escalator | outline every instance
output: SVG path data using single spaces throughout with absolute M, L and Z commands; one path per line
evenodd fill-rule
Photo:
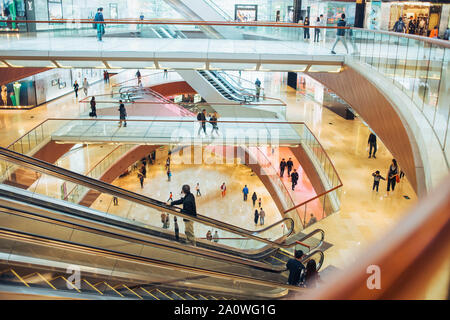
M 242 103 L 246 103 L 254 101 L 254 96 L 247 94 L 237 89 L 218 73 L 214 71 L 200 70 L 197 72 L 208 81 L 223 97 L 229 100 Z
M 262 230 L 251 231 L 200 215 L 194 218 L 186 215 L 180 210 L 153 199 L 89 178 L 49 164 L 2 148 L 0 152 L 0 158 L 6 160 L 2 163 L 3 181 L 0 190 L 0 204 L 3 226 L 18 232 L 34 232 L 41 229 L 39 236 L 47 236 L 57 234 L 74 234 L 82 246 L 90 243 L 87 239 L 104 244 L 107 249 L 119 247 L 145 248 L 145 258 L 163 255 L 168 262 L 181 261 L 190 267 L 198 267 L 198 264 L 211 266 L 217 271 L 249 276 L 280 284 L 285 282 L 285 263 L 292 255 L 294 248 L 310 251 L 304 260 L 314 258 L 318 260 L 318 269 L 323 263 L 323 253 L 319 250 L 323 240 L 323 231 L 319 230 L 299 238 L 298 235 L 292 235 L 293 227 L 292 219 L 286 218 Z M 11 177 L 17 173 L 20 165 L 21 169 L 34 170 L 33 174 L 39 174 L 51 177 L 65 178 L 64 182 L 74 182 L 97 192 L 106 193 L 120 197 L 122 202 L 129 199 L 140 205 L 139 210 L 156 209 L 156 213 L 163 211 L 181 218 L 188 217 L 199 225 L 214 227 L 227 236 L 218 244 L 199 239 L 197 247 L 186 245 L 183 235 L 178 243 L 173 233 L 155 226 L 141 224 L 137 221 L 117 217 L 59 199 L 54 199 L 22 189 L 13 186 Z M 268 231 L 286 224 L 283 234 L 276 235 L 275 240 L 267 239 Z M 321 239 L 314 239 L 314 234 L 321 234 Z

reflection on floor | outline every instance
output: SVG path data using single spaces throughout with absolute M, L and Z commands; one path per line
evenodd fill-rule
M 172 176 L 169 182 L 165 168 L 165 155 L 153 165 L 147 165 L 146 179 L 144 181 L 144 188 L 141 189 L 136 170 L 124 177 L 116 179 L 113 184 L 122 188 L 166 202 L 171 191 L 175 200 L 180 199 L 182 184 L 190 185 L 192 194 L 196 194 L 195 186 L 199 182 L 201 196 L 196 196 L 197 213 L 250 230 L 259 230 L 281 219 L 281 215 L 267 190 L 257 176 L 247 166 L 240 164 L 174 164 L 172 160 L 171 168 Z M 110 196 L 103 195 L 94 202 L 91 208 L 102 210 L 119 215 L 126 218 L 132 218 L 136 216 L 136 209 L 120 199 L 119 205 L 115 207 Z M 253 208 L 251 197 L 254 191 L 259 199 L 261 197 L 262 207 L 266 214 L 264 226 L 254 224 L 254 212 L 258 205 L 258 201 Z M 152 212 L 146 209 L 147 214 L 138 218 L 142 221 L 158 227 L 162 225 L 160 215 L 157 211 Z M 205 237 L 207 230 L 216 231 L 208 227 L 195 224 L 196 237 Z M 247 201 L 243 201 L 243 195 L 242 190 L 246 184 L 250 192 Z M 281 237 L 280 230 L 276 230 L 272 233 L 265 233 L 265 237 Z M 227 189 L 225 197 L 221 196 L 220 185 L 225 182 Z M 173 219 L 169 230 L 173 230 Z M 223 236 L 219 229 L 219 237 Z M 159 155 L 165 152 L 158 151 Z

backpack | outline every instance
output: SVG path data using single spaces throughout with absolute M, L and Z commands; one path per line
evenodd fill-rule
M 403 32 L 403 24 L 404 26 L 403 22 L 397 21 L 394 26 L 394 31 L 397 32 Z
M 200 120 L 198 121 L 202 120 L 201 115 L 201 113 L 198 113 L 197 118 L 197 120 Z

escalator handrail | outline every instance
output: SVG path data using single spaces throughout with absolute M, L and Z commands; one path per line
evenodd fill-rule
M 31 233 L 18 231 L 0 227 L 0 239 L 10 239 L 28 243 L 60 248 L 91 254 L 98 256 L 104 256 L 108 258 L 125 260 L 142 264 L 156 265 L 157 267 L 168 268 L 175 270 L 200 274 L 206 276 L 219 278 L 232 279 L 236 281 L 244 282 L 257 285 L 274 286 L 296 291 L 304 291 L 304 289 L 299 287 L 283 283 L 267 280 L 256 279 L 249 276 L 238 275 L 231 273 L 220 271 L 215 271 L 203 268 L 197 267 L 186 266 L 182 264 L 178 263 L 163 261 L 154 258 L 142 257 L 114 250 L 100 248 L 86 245 L 64 240 L 55 239 L 48 237 L 36 235 Z
M 182 218 L 195 221 L 247 237 L 263 242 L 269 245 L 281 248 L 290 248 L 296 244 L 286 244 L 285 239 L 291 235 L 294 230 L 294 220 L 286 217 L 265 228 L 266 230 L 274 225 L 279 225 L 281 222 L 290 221 L 290 228 L 287 233 L 277 240 L 273 241 L 260 237 L 254 235 L 255 231 L 249 230 L 198 214 L 195 217 L 184 213 L 181 208 L 170 206 L 165 203 L 106 183 L 56 166 L 41 160 L 34 158 L 0 147 L 0 159 L 22 166 L 54 176 L 63 180 L 67 180 L 75 183 L 83 185 L 88 188 L 96 190 L 102 193 L 106 193 L 136 203 L 155 208 L 158 210 L 169 212 Z
M 202 73 L 200 73 L 202 76 L 203 77 L 209 82 L 213 81 L 215 83 L 228 94 L 236 101 L 244 101 L 244 99 L 242 98 L 240 98 L 233 94 L 226 88 L 224 86 L 221 82 L 215 79 L 214 75 L 210 72 L 206 70 L 202 70 Z M 209 81 L 210 80 L 212 81 Z

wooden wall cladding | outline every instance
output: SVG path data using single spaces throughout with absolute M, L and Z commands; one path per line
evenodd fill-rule
M 340 73 L 328 73 L 324 72 L 312 73 L 307 74 L 321 83 L 337 94 L 349 104 L 368 124 L 397 160 L 416 193 L 420 196 L 417 190 L 425 190 L 425 187 L 418 188 L 419 183 L 424 185 L 425 181 L 417 181 L 416 169 L 411 141 L 401 120 L 395 109 L 382 93 L 369 81 L 361 74 L 346 65 Z
M 26 67 L 22 68 L 0 68 L 0 85 L 2 85 L 10 83 L 33 75 L 44 71 L 49 70 L 49 68 L 33 67 Z

